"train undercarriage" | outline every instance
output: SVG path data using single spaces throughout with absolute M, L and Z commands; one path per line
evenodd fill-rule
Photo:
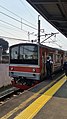
M 15 87 L 25 90 L 31 87 L 32 87 L 40 82 L 40 81 L 33 80 L 29 79 L 24 78 L 26 77 L 21 78 L 23 77 L 16 78 L 18 77 L 14 77 L 11 81 L 12 85 Z

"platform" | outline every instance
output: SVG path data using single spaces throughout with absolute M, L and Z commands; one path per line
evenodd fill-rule
M 31 118 L 36 119 L 67 119 L 67 80 L 65 76 L 59 80 L 58 79 L 54 80 L 47 80 L 42 82 L 36 86 L 30 89 L 23 92 L 22 94 L 15 97 L 13 97 L 9 100 L 3 104 L 1 105 L 0 106 L 0 119 L 9 119 L 7 118 L 12 119 L 33 119 Z

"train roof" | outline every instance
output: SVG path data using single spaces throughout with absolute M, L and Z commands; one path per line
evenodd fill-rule
M 59 48 L 56 48 L 48 46 L 41 44 L 40 45 L 41 47 L 45 47 L 47 49 L 48 48 L 50 50 L 56 50 L 65 52 L 65 51 Z
M 33 43 L 20 43 L 18 44 L 17 44 L 10 46 L 10 48 L 15 47 L 15 46 L 24 44 L 25 45 L 30 45 L 28 44 L 33 45 L 39 45 L 40 47 L 44 47 L 49 49 L 52 50 L 50 49 L 55 50 L 64 51 L 62 52 L 66 51 L 59 48 L 55 48 L 48 46 L 38 43 L 37 44 Z

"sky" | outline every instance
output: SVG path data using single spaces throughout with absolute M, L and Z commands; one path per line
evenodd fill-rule
M 33 40 L 33 41 L 37 40 L 38 26 L 38 17 L 39 13 L 25 0 L 0 0 L 0 37 L 7 41 L 8 41 L 9 45 L 10 46 L 14 44 L 26 42 L 29 42 L 27 41 L 22 41 L 25 40 L 31 40 L 29 41 Z M 57 33 L 59 34 L 55 35 L 49 39 L 45 41 L 44 45 L 50 46 L 51 47 L 60 48 L 64 50 L 67 50 L 67 38 L 63 35 L 49 23 L 40 15 L 39 17 L 40 21 L 41 31 L 40 36 L 41 34 L 40 41 L 42 41 L 48 37 L 49 37 L 49 35 L 45 37 L 46 36 L 41 36 L 45 34 Z

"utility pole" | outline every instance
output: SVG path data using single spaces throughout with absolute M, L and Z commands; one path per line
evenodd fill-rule
M 38 43 L 40 43 L 40 23 L 39 16 L 41 15 L 38 15 Z

